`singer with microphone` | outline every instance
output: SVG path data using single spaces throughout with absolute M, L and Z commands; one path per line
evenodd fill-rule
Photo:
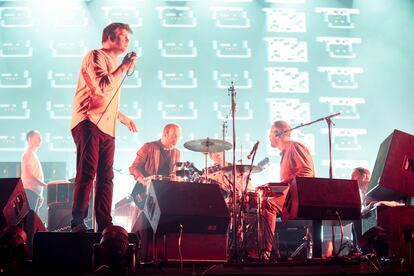
M 72 216 L 71 226 L 73 232 L 83 232 L 87 230 L 84 220 L 88 213 L 88 206 L 90 191 L 96 176 L 95 203 L 94 207 L 98 232 L 102 232 L 106 227 L 112 225 L 111 211 L 113 188 L 113 166 L 115 146 L 116 124 L 117 119 L 132 132 L 137 132 L 137 127 L 133 121 L 119 111 L 120 87 L 128 70 L 133 67 L 138 57 L 132 52 L 125 56 L 118 66 L 118 56 L 127 53 L 129 37 L 132 31 L 129 25 L 121 23 L 112 23 L 103 29 L 102 38 L 102 48 L 89 51 L 84 58 L 81 65 L 77 86 L 73 101 L 73 109 L 71 125 L 71 131 L 76 147 L 77 154 L 76 177 L 73 195 Z

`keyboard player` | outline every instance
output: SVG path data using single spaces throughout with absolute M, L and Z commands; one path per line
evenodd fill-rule
M 311 177 L 315 177 L 314 163 L 311 155 L 307 147 L 301 143 L 291 140 L 291 127 L 286 121 L 281 120 L 273 122 L 269 134 L 269 138 L 271 147 L 278 149 L 280 152 L 281 159 L 280 164 L 280 182 L 285 183 L 290 183 L 296 176 Z M 267 259 L 278 257 L 278 250 L 277 246 L 274 246 L 274 238 L 276 229 L 276 217 L 281 214 L 284 202 L 288 189 L 285 189 L 281 196 L 273 197 L 264 197 L 262 204 L 263 226 L 262 228 L 264 241 L 264 249 L 262 258 Z

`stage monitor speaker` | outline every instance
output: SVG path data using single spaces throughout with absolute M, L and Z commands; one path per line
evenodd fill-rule
M 26 232 L 27 236 L 27 242 L 29 249 L 29 257 L 31 260 L 33 253 L 33 243 L 34 235 L 38 232 L 43 232 L 47 231 L 47 230 L 43 223 L 37 214 L 32 210 L 30 210 L 26 216 L 20 221 L 18 225 Z
M 34 237 L 33 267 L 34 271 L 33 275 L 83 275 L 93 272 L 93 259 L 94 245 L 99 244 L 102 236 L 101 233 L 88 232 L 82 233 L 60 232 L 37 232 Z M 139 247 L 139 240 L 136 234 L 130 233 L 128 235 L 129 242 L 137 248 Z
M 181 227 L 184 233 L 192 233 L 215 234 L 226 233 L 228 227 L 230 216 L 222 194 L 218 185 L 214 184 L 194 183 L 155 180 L 150 185 L 147 198 L 144 207 L 144 212 L 152 228 L 155 233 L 178 233 Z
M 381 144 L 378 153 L 370 181 L 368 188 L 367 196 L 371 197 L 377 200 L 393 200 L 397 201 L 401 199 L 405 199 L 409 197 L 414 197 L 414 136 L 398 130 L 394 130 Z
M 34 237 L 34 243 L 33 262 L 34 274 L 42 275 L 46 274 L 55 275 L 65 274 L 66 275 L 80 275 L 83 273 L 92 272 L 92 265 L 93 245 L 100 242 L 101 237 L 101 233 L 96 233 L 44 232 L 37 232 Z
M 154 181 L 150 184 L 148 195 L 144 207 L 145 219 L 155 234 L 155 250 L 154 254 L 144 254 L 144 258 L 152 255 L 154 260 L 173 261 L 177 261 L 206 262 L 210 261 L 217 262 L 227 262 L 227 233 L 230 217 L 229 213 L 219 186 L 215 184 L 191 183 L 160 181 Z M 147 242 L 143 237 L 143 249 L 151 251 L 151 242 Z
M 353 180 L 322 178 L 300 177 L 296 177 L 291 184 L 283 207 L 282 216 L 283 221 L 295 219 L 324 220 L 338 220 L 337 212 L 342 220 L 352 220 L 360 218 L 361 206 L 361 201 L 357 181 Z
M 20 178 L 2 178 L 0 181 L 0 228 L 9 225 L 16 225 L 26 216 L 30 209 L 22 182 Z

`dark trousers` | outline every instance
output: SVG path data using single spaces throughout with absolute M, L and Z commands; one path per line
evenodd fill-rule
M 114 138 L 98 129 L 97 126 L 88 120 L 84 120 L 71 130 L 77 150 L 77 158 L 76 177 L 73 195 L 72 216 L 72 227 L 83 223 L 88 213 L 88 205 L 90 192 L 96 175 L 95 194 L 95 202 L 94 206 L 98 228 L 98 232 L 102 232 L 104 228 L 112 223 L 111 211 L 113 190 L 113 163 L 115 146 L 115 142 Z
M 40 200 L 40 196 L 33 191 L 29 189 L 25 189 L 26 196 L 29 204 L 30 209 L 34 210 L 35 213 L 38 213 L 40 206 L 39 202 Z
M 362 219 L 358 219 L 360 220 L 355 220 L 352 222 L 352 226 L 353 244 L 356 249 L 358 245 L 362 238 Z

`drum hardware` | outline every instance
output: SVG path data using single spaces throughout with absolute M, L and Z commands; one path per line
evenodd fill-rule
M 177 177 L 181 177 L 184 178 L 185 181 L 190 178 L 190 171 L 187 169 L 178 169 L 180 170 L 176 170 L 175 173 Z
M 309 226 L 306 226 L 306 233 L 304 237 L 303 238 L 304 242 L 292 253 L 290 257 L 294 258 L 295 257 L 305 248 L 306 250 L 306 256 L 308 259 L 312 258 L 313 253 L 312 251 L 313 247 L 312 238 L 309 228 Z
M 208 153 L 220 152 L 223 151 L 231 149 L 232 145 L 228 142 L 216 139 L 211 139 L 208 137 L 205 139 L 201 139 L 188 141 L 184 143 L 184 147 L 192 151 L 199 152 L 203 153 L 205 157 L 205 172 L 206 172 L 204 180 L 207 184 L 208 178 L 209 171 L 208 173 L 207 157 Z
M 246 207 L 248 204 L 249 196 L 252 197 L 254 193 L 250 195 L 247 191 L 251 173 L 255 170 L 255 172 L 259 172 L 262 170 L 258 166 L 254 166 L 254 161 L 259 143 L 259 141 L 257 141 L 250 153 L 248 157 L 251 161 L 250 165 L 244 165 L 242 164 L 233 166 L 232 170 L 234 174 L 236 171 L 241 175 L 246 175 L 245 179 L 246 181 L 241 191 L 241 199 L 240 203 L 241 205 L 239 209 L 239 216 L 241 219 L 240 223 L 242 224 L 243 236 L 243 243 L 242 245 L 243 255 L 248 256 L 247 237 L 248 211 Z M 260 218 L 258 215 L 257 219 L 260 220 Z M 243 177 L 242 179 L 242 185 L 243 183 Z M 247 198 L 247 203 L 246 201 Z
M 175 175 L 183 178 L 183 181 L 188 182 L 197 182 L 200 177 L 201 173 L 203 172 L 196 168 L 192 162 L 187 161 L 185 162 L 176 162 L 176 166 L 180 167 L 182 168 L 175 171 Z
M 236 166 L 236 173 L 239 174 L 245 174 L 249 173 L 250 167 L 252 167 L 251 173 L 258 173 L 262 171 L 262 170 L 259 166 L 253 165 L 252 166 L 245 164 L 239 164 L 234 166 Z M 222 169 L 224 173 L 232 173 L 233 166 L 227 166 Z

